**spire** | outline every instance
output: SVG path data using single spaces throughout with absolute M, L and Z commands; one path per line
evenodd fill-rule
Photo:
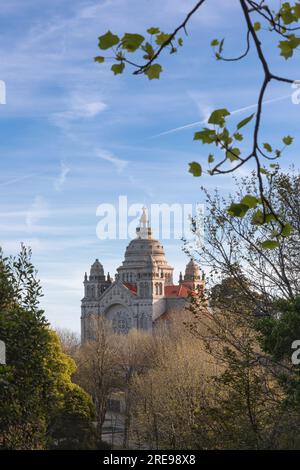
M 187 263 L 184 276 L 182 283 L 184 285 L 195 290 L 195 289 L 203 286 L 204 284 L 204 279 L 202 278 L 201 280 L 201 275 L 200 271 L 199 266 L 192 257 L 188 263 Z

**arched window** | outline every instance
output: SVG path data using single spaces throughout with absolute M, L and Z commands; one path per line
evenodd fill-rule
M 144 283 L 140 283 L 140 294 L 139 292 L 140 297 L 144 297 L 145 294 Z
M 147 283 L 145 283 L 145 297 L 148 298 L 149 296 L 149 284 Z
M 160 283 L 159 286 L 159 295 L 162 295 L 162 283 Z

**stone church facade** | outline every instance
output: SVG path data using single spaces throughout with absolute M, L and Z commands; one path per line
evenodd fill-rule
M 188 301 L 189 294 L 193 291 L 203 289 L 204 280 L 196 263 L 191 259 L 187 265 L 184 276 L 180 273 L 179 284 L 175 285 L 173 281 L 173 269 L 166 260 L 163 247 L 159 241 L 152 238 L 152 232 L 147 219 L 145 208 L 140 220 L 140 225 L 136 230 L 137 237 L 130 242 L 126 249 L 123 264 L 118 268 L 114 281 L 109 274 L 105 275 L 103 267 L 98 259 L 92 264 L 89 276 L 85 272 L 84 281 L 84 296 L 81 303 L 81 333 L 82 341 L 93 339 L 97 317 L 104 316 L 112 325 L 114 332 L 125 334 L 134 328 L 151 332 L 160 321 L 168 321 L 175 312 L 183 309 Z

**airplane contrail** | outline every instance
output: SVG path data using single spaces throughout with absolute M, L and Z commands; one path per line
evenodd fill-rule
M 166 135 L 173 133 L 190 128 L 197 126 L 200 124 L 207 124 L 208 120 L 208 119 L 209 118 L 198 121 L 182 126 L 168 130 L 152 136 L 149 138 L 154 138 Z M 257 108 L 257 103 L 251 105 L 231 111 L 230 114 L 236 114 L 255 108 Z M 289 93 L 288 95 L 284 95 L 280 97 L 275 98 L 263 101 L 263 104 L 268 104 L 279 101 L 280 101 L 292 96 Z
M 36 174 L 27 174 L 29 175 L 25 175 L 18 177 L 5 181 L 0 182 L 0 187 L 5 186 L 19 182 L 31 177 L 36 176 Z

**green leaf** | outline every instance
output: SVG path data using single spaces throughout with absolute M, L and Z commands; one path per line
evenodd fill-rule
M 294 14 L 296 18 L 296 19 L 300 19 L 300 3 L 297 3 L 294 7 Z
M 290 46 L 289 42 L 287 41 L 280 41 L 278 47 L 279 47 L 281 51 L 280 55 L 284 57 L 286 60 L 291 57 L 292 57 L 293 53 L 293 49 Z
M 259 199 L 257 197 L 250 195 L 246 195 L 241 201 L 241 203 L 246 205 L 250 208 L 255 208 L 259 202 Z
M 162 32 L 158 35 L 157 35 L 156 39 L 156 43 L 159 45 L 161 45 L 165 43 L 169 39 L 171 35 L 169 34 L 167 34 Z
M 292 8 L 289 2 L 284 2 L 286 3 L 283 3 L 279 11 L 281 17 L 285 25 L 288 25 L 298 20 L 297 15 L 298 14 L 293 14 L 297 12 L 296 11 L 295 8 Z M 293 11 L 294 9 L 294 13 Z
M 120 40 L 118 36 L 108 31 L 107 33 L 99 37 L 99 45 L 98 43 L 99 48 L 105 50 L 110 48 L 119 43 Z
M 162 73 L 162 68 L 160 64 L 154 64 L 152 65 L 151 65 L 146 69 L 144 73 L 148 76 L 149 80 L 155 79 L 159 79 L 160 75 L 161 71 Z
M 196 162 L 192 162 L 190 163 L 189 164 L 189 172 L 195 177 L 200 177 L 202 174 L 202 168 L 200 164 Z
M 123 62 L 118 64 L 113 64 L 111 68 L 111 69 L 114 73 L 114 75 L 121 74 L 122 74 L 123 71 L 125 67 L 125 65 Z
M 279 165 L 276 163 L 272 163 L 268 166 L 270 166 L 270 168 L 278 170 L 279 169 Z
M 260 169 L 260 173 L 265 175 L 269 175 L 269 172 L 265 169 L 267 168 L 261 167 Z
M 264 223 L 264 219 L 263 212 L 259 209 L 254 213 L 252 217 L 251 222 L 254 225 L 262 225 Z
M 121 41 L 122 41 L 122 48 L 128 51 L 129 52 L 133 52 L 137 50 L 141 45 L 145 39 L 144 36 L 137 34 L 125 33 Z
M 195 132 L 194 136 L 194 140 L 202 140 L 202 143 L 204 144 L 208 143 L 207 144 L 215 142 L 216 138 L 216 134 L 214 130 L 213 129 L 205 128 L 201 131 Z
M 155 27 L 150 27 L 152 28 L 147 29 L 147 31 L 150 35 L 154 35 L 159 33 L 160 31 L 160 29 Z
M 285 224 L 281 232 L 281 234 L 283 237 L 287 237 L 292 233 L 293 229 L 292 225 L 290 223 L 286 223 L 288 224 Z
M 258 209 L 253 215 L 251 221 L 252 224 L 255 225 L 262 225 L 265 223 L 269 223 L 273 221 L 276 221 L 276 218 L 274 214 L 267 213 L 264 218 L 264 215 L 262 211 L 262 210 Z
M 214 161 L 214 155 L 213 154 L 209 154 L 208 159 L 208 163 L 213 163 Z
M 225 147 L 227 147 L 231 144 L 233 139 L 230 137 L 228 129 L 225 126 L 222 130 L 222 132 L 218 134 L 217 135 L 218 140 L 221 140 L 225 145 Z
M 291 145 L 293 141 L 293 137 L 289 136 L 287 136 L 282 139 L 284 144 L 287 145 Z
M 225 123 L 225 117 L 230 115 L 230 113 L 227 109 L 223 108 L 222 109 L 218 109 L 212 112 L 208 121 L 208 123 L 213 124 L 219 125 L 219 126 L 223 127 Z
M 259 22 L 255 22 L 253 25 L 255 31 L 259 31 L 261 28 L 261 23 Z
M 94 59 L 95 62 L 102 63 L 106 60 L 105 59 L 103 56 L 96 56 Z
M 274 249 L 278 247 L 279 245 L 278 241 L 272 240 L 267 240 L 261 243 L 261 247 L 264 249 Z
M 179 46 L 183 46 L 183 40 L 180 36 L 180 38 L 178 38 L 178 44 Z
M 236 139 L 234 140 L 241 141 L 243 140 L 243 135 L 240 133 L 237 132 L 233 134 L 233 137 Z
M 230 161 L 234 161 L 237 160 L 240 154 L 241 153 L 239 148 L 233 148 L 226 151 L 226 159 L 227 157 Z
M 214 47 L 219 45 L 219 40 L 217 39 L 215 39 L 211 41 L 211 46 Z
M 267 215 L 266 213 L 265 222 L 268 223 L 269 223 L 273 221 L 276 221 L 276 218 L 274 214 L 268 213 Z
M 265 149 L 266 150 L 269 152 L 272 152 L 272 148 L 270 144 L 268 143 L 264 143 L 263 146 Z
M 154 50 L 152 46 L 149 42 L 146 42 L 145 45 L 142 46 L 142 49 L 147 53 L 144 56 L 145 59 L 149 60 L 153 57 L 154 53 Z
M 241 218 L 245 216 L 249 209 L 249 206 L 245 204 L 239 203 L 232 203 L 228 209 L 227 208 L 227 212 L 230 216 L 239 217 Z
M 300 38 L 295 36 L 294 33 L 293 35 L 289 35 L 287 40 L 283 41 L 280 41 L 278 47 L 279 47 L 281 51 L 280 55 L 287 59 L 293 56 L 294 50 L 295 49 L 300 45 Z
M 252 114 L 248 117 L 241 121 L 237 124 L 237 129 L 240 129 L 250 122 L 253 118 L 255 114 L 254 112 L 253 114 Z

